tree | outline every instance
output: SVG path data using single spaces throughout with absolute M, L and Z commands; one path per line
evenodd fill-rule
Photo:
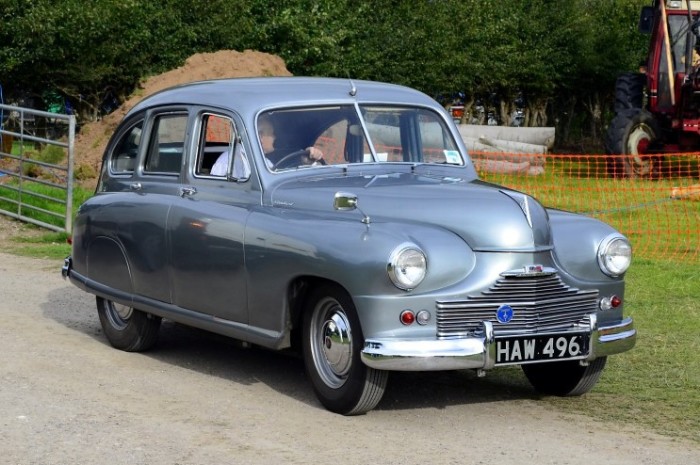
M 292 74 L 380 80 L 413 86 L 438 99 L 462 92 L 468 106 L 478 101 L 491 105 L 506 123 L 518 96 L 525 96 L 529 124 L 538 125 L 554 120 L 567 136 L 576 125 L 593 136 L 600 133 L 613 92 L 615 78 L 621 71 L 634 70 L 645 53 L 648 40 L 636 31 L 639 10 L 650 0 L 520 0 L 495 2 L 491 0 L 383 0 L 212 0 L 192 6 L 190 0 L 61 0 L 6 0 L 0 4 L 0 81 L 6 93 L 41 95 L 48 90 L 56 90 L 93 116 L 98 113 L 106 92 L 112 92 L 122 99 L 145 77 L 179 65 L 193 53 L 223 49 L 256 49 L 282 56 Z
M 200 8 L 192 9 L 190 3 L 182 0 L 154 1 L 118 0 L 97 0 L 90 2 L 79 0 L 36 0 L 16 1 L 4 3 L 0 10 L 3 26 L 0 30 L 0 39 L 4 45 L 0 51 L 0 83 L 12 87 L 10 91 L 19 94 L 28 94 L 39 98 L 48 91 L 58 91 L 85 113 L 93 117 L 100 112 L 106 96 L 122 99 L 147 75 L 177 66 L 189 55 L 206 46 L 241 44 L 244 39 L 224 31 L 237 26 L 232 17 L 234 3 L 219 1 L 208 2 Z M 244 15 L 241 20 L 244 38 L 251 28 Z M 220 42 L 212 41 L 217 36 Z

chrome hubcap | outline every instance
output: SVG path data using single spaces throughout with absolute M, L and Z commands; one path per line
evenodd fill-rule
M 329 320 L 324 323 L 322 331 L 323 343 L 323 354 L 330 369 L 335 375 L 341 377 L 347 374 L 351 365 L 351 343 L 349 331 L 349 327 L 344 314 L 336 313 L 331 316 Z
M 353 349 L 350 323 L 343 309 L 335 299 L 327 298 L 318 303 L 314 311 L 311 323 L 310 342 L 314 365 L 319 376 L 326 385 L 335 389 L 341 387 L 345 382 L 352 367 L 352 359 Z
M 653 132 L 647 125 L 640 125 L 632 130 L 629 136 L 627 146 L 627 153 L 632 156 L 628 157 L 628 161 L 635 173 L 642 175 L 650 173 L 651 168 L 651 162 L 649 158 L 644 156 L 647 150 L 648 145 L 651 143 L 654 137 Z

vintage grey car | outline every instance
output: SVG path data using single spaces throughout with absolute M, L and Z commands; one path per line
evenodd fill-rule
M 367 412 L 381 401 L 390 371 L 476 370 L 480 376 L 499 366 L 520 365 L 536 391 L 556 395 L 579 395 L 590 390 L 598 380 L 609 356 L 633 348 L 637 335 L 631 318 L 624 316 L 624 275 L 632 259 L 629 241 L 612 227 L 592 218 L 546 208 L 526 194 L 480 181 L 449 114 L 429 96 L 402 86 L 344 79 L 291 77 L 231 79 L 193 83 L 165 90 L 143 100 L 127 114 L 107 146 L 96 194 L 78 209 L 72 240 L 72 253 L 61 270 L 77 287 L 96 295 L 97 309 L 105 336 L 114 347 L 128 351 L 147 350 L 156 342 L 162 317 L 270 349 L 296 348 L 303 356 L 307 373 L 320 402 L 331 411 L 349 415 Z

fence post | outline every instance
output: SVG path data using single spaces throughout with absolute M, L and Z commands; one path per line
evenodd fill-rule
M 76 121 L 75 115 L 70 115 L 69 121 L 68 144 L 68 155 L 67 178 L 66 206 L 65 221 L 65 232 L 70 236 L 72 233 L 72 218 L 73 196 L 74 172 L 74 145 Z

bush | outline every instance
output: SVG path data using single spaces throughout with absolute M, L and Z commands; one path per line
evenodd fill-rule
M 74 173 L 74 179 L 82 181 L 89 179 L 93 179 L 97 177 L 97 173 L 95 169 L 91 166 L 86 164 L 81 164 L 75 168 Z

